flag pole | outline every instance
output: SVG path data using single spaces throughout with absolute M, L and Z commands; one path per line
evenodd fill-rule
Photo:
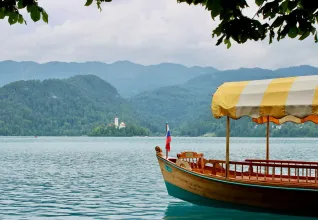
M 165 150 L 166 148 L 166 159 L 168 159 L 168 150 L 166 146 Z M 167 136 L 167 132 L 168 122 L 166 122 L 166 136 Z M 168 137 L 166 137 L 166 138 L 167 138 Z
M 168 122 L 166 122 L 166 159 L 168 159 L 168 153 L 170 150 L 171 135 L 169 127 Z

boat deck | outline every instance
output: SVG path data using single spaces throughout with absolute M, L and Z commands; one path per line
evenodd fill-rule
M 195 158 L 169 159 L 172 162 L 194 172 L 216 178 L 222 179 L 226 178 L 233 181 L 240 182 L 260 183 L 267 185 L 282 185 L 318 189 L 318 162 L 291 161 L 271 160 L 261 160 L 247 159 L 243 162 L 235 161 L 229 161 L 230 170 L 227 178 L 226 171 L 226 162 L 222 160 L 207 160 L 199 157 Z

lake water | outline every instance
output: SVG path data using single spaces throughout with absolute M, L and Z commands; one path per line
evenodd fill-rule
M 0 137 L 0 219 L 60 219 L 220 219 L 311 219 L 309 218 L 293 218 L 289 216 L 277 216 L 264 213 L 252 213 L 198 206 L 170 197 L 167 193 L 161 173 L 155 155 L 155 145 L 164 145 L 165 138 L 108 138 L 72 137 Z M 318 139 L 277 139 L 271 139 L 270 146 L 270 159 L 290 159 L 318 161 Z M 225 138 L 177 138 L 173 137 L 170 155 L 175 156 L 177 152 L 184 150 L 191 150 L 203 152 L 206 157 L 221 159 L 225 158 Z M 265 158 L 265 139 L 255 138 L 231 138 L 231 159 L 240 160 L 247 158 Z

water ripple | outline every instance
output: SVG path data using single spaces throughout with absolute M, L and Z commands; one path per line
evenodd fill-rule
M 230 219 L 227 210 L 212 212 L 210 208 L 197 207 L 169 196 L 167 194 L 163 180 L 155 157 L 154 146 L 164 143 L 164 138 L 86 138 L 52 137 L 26 138 L 0 137 L 0 218 L 11 219 L 45 219 L 49 218 L 60 219 L 111 219 L 148 219 L 199 218 Z M 317 160 L 318 153 L 317 140 L 307 139 L 290 140 L 286 139 L 274 139 L 271 143 L 271 157 L 277 159 L 298 159 Z M 194 150 L 204 152 L 208 157 L 221 158 L 225 157 L 224 139 L 220 138 L 175 138 L 172 147 L 172 155 L 181 150 Z M 232 139 L 231 155 L 232 159 L 244 159 L 248 157 L 265 157 L 265 139 L 238 139 Z M 229 212 L 236 216 L 247 216 L 238 212 Z M 191 210 L 201 210 L 200 214 L 191 212 Z

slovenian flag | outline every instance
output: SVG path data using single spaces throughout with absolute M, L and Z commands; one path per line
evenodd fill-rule
M 171 136 L 168 123 L 166 125 L 166 148 L 167 152 L 170 152 L 170 148 Z

